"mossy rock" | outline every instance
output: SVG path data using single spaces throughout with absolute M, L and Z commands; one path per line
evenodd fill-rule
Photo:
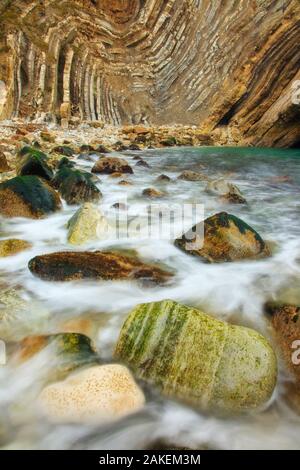
M 29 145 L 25 145 L 20 149 L 18 153 L 18 157 L 33 156 L 46 160 L 48 159 L 47 154 L 40 150 L 39 148 L 30 146 Z
M 38 219 L 55 212 L 61 208 L 61 202 L 59 196 L 54 189 L 49 186 L 45 181 L 35 176 L 18 176 L 0 184 L 0 214 L 7 217 L 24 217 Z
M 129 365 L 138 377 L 154 385 L 166 396 L 180 400 L 201 410 L 207 410 L 219 413 L 239 413 L 259 408 L 269 400 L 276 384 L 277 372 L 276 356 L 267 340 L 254 330 L 222 322 L 200 311 L 170 300 L 138 305 L 129 315 L 122 328 L 115 352 L 116 358 Z
M 103 196 L 92 180 L 92 175 L 88 173 L 65 166 L 63 166 L 57 173 L 52 181 L 53 186 L 58 189 L 62 197 L 69 205 L 80 204 L 86 202 L 96 202 Z
M 40 151 L 34 148 L 30 147 L 25 147 L 19 152 L 22 156 L 21 161 L 17 165 L 17 175 L 21 176 L 30 175 L 35 175 L 49 181 L 53 178 L 53 171 L 47 163 L 48 159 L 47 155 Z
M 68 232 L 67 238 L 69 243 L 76 245 L 80 245 L 93 240 L 108 238 L 109 232 L 109 225 L 105 217 L 96 206 L 91 203 L 84 203 L 72 217 L 67 224 Z
M 66 157 L 64 157 L 58 162 L 57 167 L 58 171 L 59 170 L 65 167 L 72 168 L 75 166 L 74 162 L 73 162 Z
M 83 279 L 119 280 L 132 279 L 137 279 L 150 282 L 157 284 L 166 282 L 170 279 L 171 273 L 152 265 L 145 264 L 138 259 L 130 257 L 114 252 L 102 252 L 98 251 L 92 252 L 60 252 L 38 256 L 29 261 L 29 268 L 32 273 L 44 280 L 59 281 L 71 281 Z
M 268 247 L 262 238 L 255 230 L 242 220 L 235 216 L 225 212 L 221 212 L 196 225 L 179 239 L 175 240 L 175 245 L 187 253 L 193 255 L 201 257 L 205 261 L 213 263 L 220 262 L 228 262 L 249 259 L 260 259 L 271 255 L 270 254 Z
M 19 253 L 32 247 L 31 243 L 28 242 L 24 240 L 16 239 L 7 239 L 5 240 L 1 240 L 0 243 L 0 257 L 6 257 L 14 255 Z
M 92 173 L 109 174 L 119 173 L 122 174 L 133 174 L 133 170 L 126 160 L 116 157 L 101 157 L 95 164 L 92 169 Z
M 22 361 L 29 359 L 46 347 L 50 346 L 51 357 L 49 360 L 49 364 L 51 368 L 51 376 L 61 377 L 62 375 L 80 367 L 93 364 L 97 364 L 99 360 L 98 354 L 90 338 L 82 334 L 76 333 L 60 333 L 58 334 L 28 337 L 20 343 L 18 353 L 19 359 Z
M 63 145 L 61 146 L 57 146 L 53 148 L 51 152 L 66 156 L 67 157 L 72 157 L 75 153 L 75 152 L 72 148 L 68 146 Z

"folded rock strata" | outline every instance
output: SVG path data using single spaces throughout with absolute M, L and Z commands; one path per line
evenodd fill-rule
M 0 12 L 0 118 L 8 118 L 16 116 L 55 120 L 66 126 L 71 119 L 105 122 L 115 124 L 140 124 L 163 125 L 173 123 L 198 125 L 204 135 L 213 135 L 214 141 L 233 144 L 290 146 L 299 144 L 300 123 L 297 84 L 300 78 L 299 63 L 300 1 L 265 0 L 261 1 L 242 0 L 237 4 L 231 0 L 213 3 L 208 0 L 68 0 L 40 2 L 35 0 L 1 1 Z M 177 139 L 169 139 L 161 144 L 174 145 Z

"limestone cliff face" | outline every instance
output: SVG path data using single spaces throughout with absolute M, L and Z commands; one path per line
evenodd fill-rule
M 23 0 L 0 0 L 0 118 L 17 116 L 44 119 L 55 119 L 65 125 L 71 120 L 100 120 L 114 124 L 195 124 L 205 133 L 213 133 L 216 139 L 239 144 L 287 146 L 298 145 L 300 139 L 300 100 L 295 87 L 300 79 L 300 0 L 292 0 Z

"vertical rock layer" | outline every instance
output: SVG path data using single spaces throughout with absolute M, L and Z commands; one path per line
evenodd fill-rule
M 0 7 L 0 118 L 17 116 L 56 120 L 66 126 L 70 120 L 99 120 L 117 125 L 147 123 L 157 125 L 174 123 L 198 125 L 203 132 L 214 133 L 216 140 L 240 144 L 288 146 L 298 145 L 300 140 L 300 93 L 296 90 L 300 79 L 300 4 L 299 0 L 226 0 L 222 1 L 196 0 L 63 0 L 59 1 L 3 0 Z

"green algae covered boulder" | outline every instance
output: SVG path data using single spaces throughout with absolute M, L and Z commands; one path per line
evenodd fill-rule
M 244 327 L 232 325 L 218 320 L 196 309 L 185 306 L 171 300 L 139 305 L 131 312 L 124 324 L 115 351 L 115 357 L 131 367 L 138 377 L 157 387 L 166 396 L 180 400 L 197 408 L 218 413 L 236 413 L 248 411 L 261 407 L 270 399 L 276 383 L 277 371 L 276 357 L 268 341 L 256 331 Z
M 19 155 L 22 157 L 17 166 L 17 173 L 19 176 L 30 175 L 35 175 L 45 179 L 49 181 L 53 178 L 53 172 L 47 162 L 48 158 L 46 154 L 39 150 L 29 146 L 25 146 L 20 150 Z
M 0 214 L 6 217 L 24 217 L 36 219 L 41 218 L 49 214 L 53 213 L 61 208 L 61 202 L 59 196 L 54 189 L 49 186 L 45 181 L 35 176 L 18 176 L 0 184 Z
M 101 192 L 94 183 L 92 179 L 93 175 L 83 171 L 74 169 L 64 165 L 57 173 L 52 181 L 53 186 L 58 189 L 63 199 L 70 205 L 78 204 L 86 202 L 97 202 L 102 196 Z
M 210 217 L 196 225 L 190 230 L 175 241 L 176 246 L 189 254 L 201 257 L 204 260 L 211 263 L 237 261 L 247 259 L 260 259 L 269 256 L 270 252 L 268 247 L 260 235 L 251 227 L 245 222 L 237 217 L 226 212 L 221 212 Z

